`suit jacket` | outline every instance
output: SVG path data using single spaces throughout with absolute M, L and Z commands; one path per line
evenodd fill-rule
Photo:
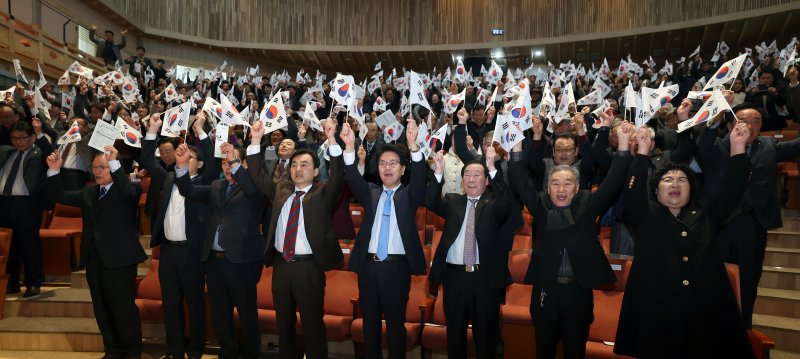
M 264 249 L 264 240 L 259 227 L 261 220 L 261 215 L 266 202 L 266 196 L 259 191 L 248 175 L 246 169 L 240 166 L 232 176 L 238 185 L 231 193 L 230 196 L 226 196 L 228 181 L 224 178 L 213 181 L 210 185 L 194 185 L 188 174 L 178 177 L 176 181 L 180 194 L 189 199 L 209 204 L 211 208 L 211 214 L 202 250 L 202 261 L 206 260 L 210 254 L 217 230 L 220 226 L 220 241 L 224 243 L 224 247 L 227 259 L 234 263 L 254 262 L 262 260 Z
M 752 171 L 739 210 L 741 212 L 753 211 L 759 222 L 766 229 L 772 229 L 782 227 L 782 218 L 780 204 L 776 195 L 777 164 L 783 161 L 790 160 L 800 155 L 800 139 L 776 143 L 772 137 L 764 136 L 758 136 L 750 148 L 750 160 Z M 703 170 L 704 175 L 703 196 L 705 200 L 712 198 L 719 191 L 720 185 L 724 180 L 723 174 L 731 161 L 728 149 L 730 145 L 729 138 L 718 139 L 714 129 L 706 129 L 698 141 L 695 157 Z
M 664 206 L 656 201 L 649 200 L 648 175 L 649 157 L 637 155 L 630 169 L 628 184 L 624 193 L 625 221 L 635 241 L 635 260 L 626 286 L 616 338 L 615 353 L 638 357 L 661 357 L 674 358 L 686 356 L 672 343 L 688 341 L 690 357 L 749 358 L 753 355 L 733 290 L 723 262 L 718 253 L 716 237 L 726 218 L 736 207 L 747 184 L 750 166 L 746 154 L 732 157 L 719 193 L 706 207 L 691 203 L 681 209 L 679 216 L 675 216 Z M 703 335 L 688 335 L 687 330 Z
M 425 161 L 411 162 L 410 169 L 410 182 L 408 186 L 401 185 L 395 189 L 393 197 L 393 204 L 397 218 L 396 218 L 405 252 L 412 274 L 420 275 L 425 273 L 427 266 L 418 232 L 416 226 L 416 212 L 418 207 L 424 203 L 426 190 L 426 166 Z M 358 171 L 356 162 L 345 167 L 345 175 L 348 185 L 357 201 L 364 207 L 364 217 L 349 260 L 349 268 L 357 273 L 364 269 L 364 264 L 367 259 L 369 243 L 371 238 L 372 226 L 374 222 L 376 213 L 379 213 L 378 204 L 383 190 L 382 186 L 366 182 L 363 177 Z
M 151 183 L 148 193 L 152 191 L 161 197 L 160 204 L 157 213 L 152 222 L 153 227 L 150 246 L 154 247 L 159 245 L 165 240 L 164 223 L 167 209 L 171 199 L 172 191 L 177 176 L 173 170 L 169 172 L 155 161 L 155 151 L 158 141 L 142 139 L 142 148 L 141 164 L 150 173 Z M 203 245 L 210 215 L 210 207 L 206 204 L 198 201 L 186 200 L 185 205 L 185 227 L 186 237 L 190 245 L 194 248 L 201 249 Z M 214 149 L 209 137 L 201 141 L 205 172 L 191 180 L 194 185 L 210 185 L 218 176 L 219 160 L 214 157 Z
M 96 30 L 90 30 L 90 40 L 97 45 L 96 52 L 96 57 L 103 58 L 103 50 L 106 45 L 107 41 L 103 38 L 98 38 L 96 35 Z M 126 36 L 121 34 L 121 39 L 119 43 L 115 44 L 114 45 L 112 41 L 112 47 L 114 54 L 121 65 L 125 59 L 121 55 L 120 50 L 126 46 Z
M 503 225 L 509 218 L 511 206 L 511 199 L 504 183 L 502 174 L 499 169 L 491 181 L 491 192 L 486 191 L 481 195 L 475 210 L 475 231 L 480 265 L 478 273 L 479 280 L 475 285 L 480 288 L 502 288 L 506 286 L 506 278 L 510 275 L 508 267 L 507 257 L 508 253 L 507 246 L 502 243 L 503 237 L 498 235 Z M 447 265 L 446 259 L 449 251 L 459 234 L 466 217 L 467 196 L 455 193 L 445 194 L 443 199 L 441 194 L 443 183 L 439 183 L 434 179 L 429 185 L 426 197 L 426 207 L 446 220 L 441 240 L 434 255 L 429 278 L 431 292 L 435 293 Z
M 23 179 L 30 195 L 34 202 L 32 203 L 37 203 L 41 196 L 44 173 L 46 155 L 43 153 L 46 151 L 51 151 L 51 148 L 43 150 L 37 145 L 42 141 L 38 141 L 28 153 L 22 164 L 23 175 Z M 16 155 L 17 151 L 14 146 L 4 145 L 0 147 L 0 169 L 5 166 L 7 161 L 13 161 Z M 45 143 L 42 143 L 43 146 L 49 146 Z
M 99 259 L 106 268 L 117 268 L 132 265 L 144 261 L 147 257 L 139 241 L 139 233 L 136 219 L 141 189 L 138 185 L 132 185 L 128 176 L 121 167 L 112 173 L 113 184 L 103 198 L 99 199 L 99 186 L 93 183 L 79 190 L 65 191 L 62 175 L 58 174 L 47 178 L 46 184 L 49 196 L 56 202 L 81 208 L 83 223 L 82 228 L 80 265 L 85 267 L 87 258 L 94 248 L 99 255 Z
M 344 185 L 343 162 L 342 155 L 335 157 L 331 157 L 330 166 L 331 172 L 329 181 L 323 184 L 319 183 L 313 185 L 303 198 L 302 203 L 303 214 L 305 219 L 303 223 L 307 239 L 317 264 L 324 270 L 331 270 L 340 265 L 343 259 L 343 254 L 335 234 L 332 218 L 334 212 L 342 195 Z M 247 170 L 253 181 L 272 203 L 272 208 L 270 217 L 266 251 L 264 261 L 267 266 L 271 266 L 276 255 L 281 255 L 275 247 L 275 230 L 282 208 L 288 199 L 294 194 L 295 186 L 291 179 L 284 179 L 275 184 L 261 165 L 262 161 L 258 153 L 248 156 L 248 163 L 252 164 Z
M 563 247 L 567 250 L 576 281 L 583 288 L 590 289 L 616 280 L 609 263 L 597 238 L 597 229 L 596 220 L 614 201 L 621 191 L 631 157 L 627 151 L 616 154 L 609 174 L 595 193 L 581 189 L 573 198 L 569 206 L 575 224 L 566 228 L 553 230 L 548 229 L 548 213 L 554 206 L 547 193 L 539 191 L 528 174 L 525 161 L 512 161 L 509 165 L 509 174 L 512 187 L 535 219 L 536 223 L 531 263 L 526 274 L 525 283 L 546 289 L 555 283 L 561 261 L 561 251 Z
M 378 155 L 382 149 L 385 144 L 382 136 L 378 136 L 371 151 L 367 151 L 365 162 L 365 166 L 364 177 L 368 182 L 377 184 L 380 180 L 378 172 Z M 364 143 L 364 144 L 366 148 L 366 143 Z

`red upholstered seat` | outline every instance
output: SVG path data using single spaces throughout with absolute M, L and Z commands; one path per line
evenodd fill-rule
M 159 258 L 160 247 L 154 248 L 151 256 L 147 274 L 138 284 L 135 302 L 139 311 L 142 320 L 163 320 L 163 312 L 159 276 L 158 278 Z
M 442 353 L 447 351 L 447 347 L 446 320 L 443 309 L 444 292 L 440 287 L 437 298 L 434 304 L 431 322 L 425 325 L 422 330 L 422 335 L 421 344 L 424 349 L 437 353 Z M 475 354 L 475 350 L 471 327 L 467 331 L 468 349 L 468 353 Z
M 42 244 L 44 271 L 45 275 L 68 276 L 73 271 L 77 269 L 78 263 L 80 256 L 80 238 L 82 230 L 82 222 L 81 211 L 79 207 L 68 206 L 61 204 L 56 204 L 53 213 L 52 219 L 48 228 L 40 229 L 40 237 Z
M 609 291 L 593 290 L 594 302 L 594 320 L 590 327 L 589 340 L 587 341 L 586 354 L 586 358 L 628 358 L 625 356 L 618 356 L 613 353 L 613 344 L 615 340 L 616 333 L 619 315 L 624 294 L 622 291 Z

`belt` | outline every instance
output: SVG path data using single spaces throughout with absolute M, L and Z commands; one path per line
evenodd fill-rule
M 293 262 L 308 261 L 312 261 L 315 259 L 314 258 L 313 254 L 294 255 L 291 259 L 287 261 L 279 251 L 278 255 L 280 258 L 287 262 Z
M 211 255 L 212 255 L 217 258 L 225 258 L 226 254 L 225 253 L 227 252 L 223 251 L 219 251 L 213 250 L 211 251 Z
M 187 246 L 189 245 L 188 241 L 184 240 L 185 241 L 173 241 L 165 239 L 164 243 L 175 246 Z M 223 251 L 222 253 L 224 253 Z
M 479 264 L 469 265 L 463 265 L 447 263 L 447 266 L 455 269 L 462 270 L 466 272 L 477 272 L 479 268 Z
M 381 261 L 377 256 L 377 254 L 373 253 L 368 253 L 368 260 L 379 262 L 403 261 L 407 261 L 406 255 L 392 254 L 388 254 L 386 258 L 385 259 Z
M 575 283 L 575 281 L 576 281 L 574 277 L 566 277 L 560 276 L 556 278 L 556 282 L 559 284 L 566 284 Z

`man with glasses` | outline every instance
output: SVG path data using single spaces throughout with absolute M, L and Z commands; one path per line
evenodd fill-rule
M 105 146 L 105 152 L 97 152 L 90 166 L 96 182 L 79 190 L 65 190 L 63 177 L 60 173 L 63 162 L 62 158 L 56 151 L 47 157 L 47 190 L 50 198 L 56 202 L 81 208 L 83 222 L 80 265 L 85 267 L 95 317 L 103 339 L 105 358 L 140 358 L 142 350 L 140 315 L 135 303 L 137 266 L 147 257 L 139 241 L 136 215 L 141 189 L 138 185 L 133 185 L 117 159 L 117 150 L 112 146 Z
M 577 114 L 572 121 L 575 132 L 564 132 L 556 133 L 553 139 L 553 151 L 552 156 L 547 156 L 546 150 L 549 146 L 543 134 L 543 124 L 539 118 L 534 118 L 533 133 L 530 155 L 528 159 L 528 165 L 535 179 L 535 183 L 542 189 L 546 189 L 545 176 L 556 166 L 565 165 L 575 168 L 580 174 L 580 189 L 590 189 L 591 185 L 593 166 L 591 159 L 591 144 L 587 137 L 585 123 L 582 119 L 582 114 Z M 581 158 L 577 159 L 580 153 Z
M 752 327 L 752 315 L 765 254 L 767 230 L 782 227 L 782 214 L 776 192 L 777 166 L 779 162 L 793 159 L 800 155 L 800 139 L 784 142 L 776 142 L 774 138 L 769 136 L 759 136 L 765 112 L 756 105 L 747 102 L 732 109 L 736 120 L 746 123 L 750 129 L 750 135 L 747 141 L 746 153 L 750 159 L 752 170 L 746 192 L 738 209 L 718 234 L 718 242 L 722 258 L 727 262 L 738 263 L 740 270 L 741 300 L 742 313 L 747 328 Z M 705 130 L 698 141 L 695 157 L 704 171 L 703 200 L 709 200 L 715 195 L 724 179 L 723 174 L 729 163 L 729 135 L 717 139 L 717 127 L 713 125 Z M 736 123 L 728 120 L 727 125 L 729 132 Z
M 0 146 L 0 227 L 13 228 L 13 234 L 7 267 L 9 282 L 7 293 L 17 293 L 21 291 L 19 279 L 19 266 L 21 262 L 24 268 L 26 290 L 23 297 L 37 296 L 40 292 L 40 287 L 44 279 L 42 257 L 42 246 L 39 237 L 39 229 L 41 222 L 41 196 L 44 159 L 52 150 L 48 141 L 44 137 L 37 142 L 33 127 L 28 122 L 18 121 L 10 127 L 10 138 L 12 145 Z M 7 107 L 0 110 L 5 111 Z

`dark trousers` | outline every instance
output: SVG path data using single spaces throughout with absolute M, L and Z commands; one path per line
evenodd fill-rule
M 19 268 L 21 263 L 24 269 L 24 286 L 39 286 L 44 282 L 42 251 L 42 245 L 39 235 L 39 228 L 41 224 L 41 210 L 38 204 L 29 196 L 0 196 L 0 226 L 13 229 L 11 246 L 6 271 L 9 275 L 9 287 L 20 287 Z
M 410 265 L 404 261 L 377 262 L 370 259 L 358 276 L 359 302 L 364 324 L 365 354 L 367 359 L 382 358 L 381 340 L 382 332 L 382 317 L 385 321 L 389 355 L 389 359 L 406 358 L 406 338 L 407 334 L 405 329 L 406 309 L 409 296 L 411 277 Z
M 257 358 L 260 350 L 260 328 L 258 323 L 257 302 L 257 284 L 260 278 L 262 262 L 231 263 L 226 257 L 219 257 L 211 252 L 206 263 L 206 278 L 210 303 L 212 320 L 220 347 L 219 357 L 223 359 L 240 357 L 245 358 Z M 235 338 L 233 320 L 233 312 L 234 306 L 237 310 L 242 330 L 241 348 L 238 348 Z
M 304 347 L 307 358 L 328 358 L 326 331 L 323 319 L 324 313 L 324 300 L 326 281 L 325 272 L 313 261 L 286 262 L 281 255 L 277 255 L 274 262 L 274 270 L 272 276 L 272 296 L 275 304 L 280 358 L 295 359 L 299 357 L 299 351 L 295 344 L 296 332 L 296 311 L 298 307 L 302 323 Z
M 90 291 L 95 317 L 102 336 L 106 353 L 116 356 L 131 357 L 140 357 L 142 350 L 141 335 L 141 322 L 138 309 L 135 304 L 137 264 L 116 268 L 109 268 L 104 265 L 93 245 L 86 263 L 86 277 Z
M 593 318 L 593 295 L 592 290 L 582 288 L 574 283 L 569 284 L 556 284 L 544 290 L 535 288 L 532 293 L 530 310 L 535 331 L 537 358 L 546 359 L 555 358 L 559 341 L 563 343 L 565 359 L 584 358 L 586 343 Z
M 468 325 L 472 323 L 472 330 L 477 358 L 497 358 L 497 338 L 499 327 L 500 299 L 501 289 L 479 287 L 478 272 L 467 272 L 462 268 L 448 266 L 445 270 L 442 282 L 443 288 L 443 305 L 446 321 L 448 358 L 467 358 L 467 335 Z
M 741 310 L 745 324 L 748 329 L 752 327 L 752 316 L 757 295 L 758 284 L 761 278 L 766 246 L 767 230 L 761 226 L 753 211 L 737 214 L 730 221 L 720 232 L 718 236 L 718 245 L 724 261 L 739 264 L 741 299 Z
M 200 251 L 187 245 L 179 246 L 164 242 L 160 247 L 159 280 L 161 284 L 162 304 L 166 334 L 167 353 L 183 358 L 184 353 L 198 357 L 202 355 L 204 350 L 206 329 L 205 320 L 204 288 L 205 282 L 205 267 L 201 260 Z M 187 347 L 185 336 L 185 325 L 184 298 L 188 307 L 189 317 L 189 342 Z

